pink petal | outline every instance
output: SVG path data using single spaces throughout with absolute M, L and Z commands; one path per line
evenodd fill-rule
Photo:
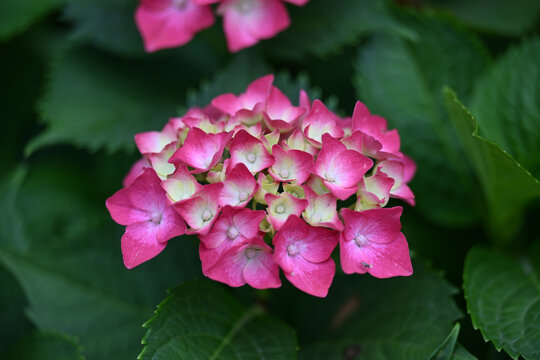
M 164 147 L 172 142 L 177 140 L 177 138 L 174 134 L 153 131 L 149 132 L 139 133 L 135 135 L 135 141 L 140 153 L 142 154 L 149 153 L 158 153 L 162 151 Z
M 121 245 L 124 263 L 127 268 L 130 269 L 141 264 L 151 259 L 156 256 L 166 247 L 166 243 L 157 241 L 156 236 L 156 226 L 151 222 L 141 222 L 129 225 L 128 225 L 124 234 L 121 240 Z
M 246 92 L 237 97 L 233 94 L 227 94 L 221 95 L 212 100 L 212 106 L 233 117 L 238 111 L 243 109 L 248 110 L 254 110 L 258 104 L 263 104 L 265 108 L 274 78 L 274 76 L 270 74 L 257 79 L 248 86 Z
M 180 201 L 174 204 L 175 209 L 178 212 L 191 228 L 187 233 L 207 234 L 219 214 L 219 206 L 218 202 L 220 193 L 223 187 L 223 184 L 219 183 L 206 185 L 190 199 Z
M 248 1 L 232 0 L 224 0 L 218 8 L 218 13 L 223 14 L 224 18 L 223 22 L 229 50 L 235 52 L 246 47 L 252 46 L 262 39 L 271 38 L 289 26 L 290 22 L 287 10 L 280 0 L 252 0 Z
M 134 206 L 129 198 L 129 188 L 124 188 L 115 193 L 115 194 L 106 200 L 106 206 L 111 216 L 115 222 L 121 225 L 127 225 L 139 222 L 148 221 L 151 217 L 148 211 L 134 207 Z
M 341 212 L 345 227 L 343 232 L 343 236 L 346 241 L 355 241 L 361 244 L 368 243 L 376 243 L 383 244 L 393 242 L 401 230 L 400 218 L 402 211 L 402 207 L 396 207 L 392 208 L 384 208 L 372 209 L 359 212 L 344 207 Z
M 143 0 L 137 9 L 135 15 L 135 21 L 143 38 L 146 50 L 152 52 L 160 49 L 174 47 L 184 45 L 192 39 L 195 33 L 212 25 L 214 21 L 213 15 L 209 6 L 200 6 L 190 0 L 185 0 L 181 6 L 176 6 L 174 0 Z
M 274 159 L 268 152 L 261 141 L 243 130 L 240 130 L 234 137 L 231 142 L 230 148 L 231 160 L 231 166 L 234 167 L 237 163 L 242 163 L 249 169 L 251 173 L 255 174 L 269 167 L 274 163 Z
M 345 241 L 343 236 L 340 241 L 340 250 L 341 264 L 344 272 L 348 274 L 369 272 L 373 276 L 380 278 L 386 278 L 396 276 L 407 276 L 411 275 L 413 271 L 406 239 L 400 232 L 393 242 L 385 244 L 369 243 L 368 246 L 359 247 L 354 241 Z
M 298 6 L 302 6 L 309 2 L 309 0 L 282 0 L 284 1 Z
M 198 128 L 191 128 L 188 133 L 183 145 L 172 156 L 169 161 L 172 163 L 182 163 L 195 168 L 197 173 L 204 172 L 209 170 L 214 167 L 221 158 L 224 149 L 233 134 L 225 132 L 216 134 L 208 134 Z
M 226 284 L 233 287 L 238 287 L 246 284 L 243 274 L 243 270 L 247 262 L 247 258 L 240 247 L 234 247 L 219 256 L 220 257 L 213 261 L 214 265 L 204 270 L 204 275 L 212 279 Z M 203 262 L 203 256 L 210 256 L 200 251 L 201 259 Z
M 238 163 L 235 167 L 230 170 L 225 181 L 223 182 L 224 186 L 220 196 L 220 206 L 229 205 L 235 207 L 245 207 L 257 190 L 258 186 L 257 182 L 252 174 L 243 163 Z
M 141 158 L 133 164 L 125 178 L 124 178 L 122 183 L 124 187 L 128 187 L 138 176 L 142 174 L 145 168 L 150 167 L 150 163 L 149 165 L 147 158 Z
M 160 242 L 166 242 L 171 239 L 178 236 L 182 235 L 186 233 L 187 228 L 183 220 L 180 216 L 174 209 L 171 205 L 164 210 L 164 211 L 161 217 L 161 220 L 157 227 L 156 239 Z
M 280 91 L 276 87 L 272 87 L 267 104 L 265 120 L 270 129 L 278 129 L 282 132 L 292 130 L 295 126 L 301 115 L 305 112 L 304 108 L 292 106 L 290 100 Z
M 335 265 L 330 256 L 338 241 L 339 233 L 332 230 L 312 227 L 296 216 L 290 216 L 287 221 L 274 237 L 275 250 L 274 255 L 275 262 L 283 269 L 286 276 L 293 285 L 306 292 L 313 295 L 322 297 L 326 296 L 329 287 L 332 281 L 335 271 Z
M 168 177 L 168 179 L 162 181 L 161 185 L 173 202 L 187 199 L 191 197 L 198 191 L 202 188 L 202 187 L 188 170 L 185 165 L 179 165 L 174 173 Z
M 344 136 L 344 132 L 337 124 L 337 115 L 328 110 L 324 104 L 318 100 L 314 100 L 311 110 L 307 115 L 302 124 L 302 129 L 307 137 L 313 140 L 316 146 L 322 142 L 322 136 L 325 134 L 329 134 L 335 138 L 340 138 Z
M 279 275 L 279 267 L 274 261 L 272 251 L 272 249 L 261 240 L 260 241 L 250 244 L 243 245 L 246 256 L 254 256 L 248 260 L 248 261 L 244 268 L 243 273 L 244 278 L 249 285 L 257 289 L 276 288 L 281 287 L 281 281 Z
M 268 211 L 267 221 L 278 231 L 288 219 L 292 216 L 300 217 L 301 214 L 307 206 L 308 204 L 307 200 L 298 198 L 288 193 L 282 193 L 278 195 L 267 193 L 265 199 L 268 205 L 267 211 Z
M 284 272 L 287 279 L 297 288 L 311 295 L 323 298 L 327 296 L 329 288 L 333 280 L 335 273 L 335 264 L 333 260 L 329 259 L 325 262 L 314 264 L 301 258 L 296 263 L 295 271 L 290 273 Z

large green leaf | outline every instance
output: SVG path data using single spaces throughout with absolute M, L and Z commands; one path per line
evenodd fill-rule
M 457 30 L 439 17 L 404 16 L 404 21 L 419 34 L 417 41 L 412 42 L 396 37 L 380 36 L 373 39 L 360 49 L 356 66 L 357 72 L 354 82 L 360 99 L 375 113 L 386 117 L 390 126 L 398 129 L 401 137 L 403 151 L 414 159 L 418 166 L 418 172 L 411 187 L 416 194 L 418 207 L 425 215 L 438 222 L 449 225 L 464 225 L 475 221 L 478 214 L 471 176 L 458 146 L 451 126 L 446 122 L 440 89 L 445 85 L 450 84 L 466 97 L 471 91 L 471 80 L 482 71 L 488 60 L 483 49 L 467 34 Z
M 463 286 L 467 303 L 467 309 L 471 316 L 474 327 L 480 330 L 486 341 L 492 341 L 498 350 L 504 349 L 513 359 L 517 359 L 521 355 L 525 360 L 540 359 L 540 328 L 539 324 L 540 314 L 540 246 L 536 246 L 527 257 L 516 258 L 482 247 L 473 248 L 467 256 L 464 272 L 464 282 Z
M 69 50 L 54 67 L 46 93 L 40 104 L 40 114 L 48 128 L 28 145 L 27 152 L 32 152 L 43 146 L 59 143 L 68 143 L 94 150 L 106 148 L 110 151 L 134 148 L 133 136 L 136 132 L 161 129 L 170 117 L 176 115 L 176 108 L 180 104 L 186 87 L 199 81 L 200 77 L 215 68 L 215 60 L 208 58 L 206 53 L 196 52 L 189 52 L 183 49 L 178 53 L 158 55 L 137 60 L 128 60 L 112 56 L 86 48 L 74 48 Z
M 531 200 L 540 197 L 540 182 L 536 179 L 507 153 L 496 144 L 490 142 L 478 135 L 478 125 L 472 115 L 459 101 L 454 93 L 446 88 L 444 92 L 445 101 L 451 120 L 458 132 L 460 140 L 481 184 L 481 189 L 487 203 L 487 220 L 493 237 L 502 241 L 508 241 L 519 230 L 522 220 L 524 208 Z
M 412 38 L 416 36 L 415 32 L 393 19 L 384 0 L 342 0 L 330 3 L 324 0 L 312 0 L 301 8 L 289 6 L 292 22 L 290 28 L 286 30 L 275 38 L 262 44 L 270 56 L 299 59 L 315 55 L 322 56 L 337 52 L 343 46 L 355 43 L 360 37 L 377 32 L 393 33 L 405 37 Z
M 134 55 L 140 55 L 144 54 L 144 49 L 141 37 L 135 24 L 134 17 L 135 9 L 138 3 L 137 1 L 127 0 L 77 0 L 75 1 L 69 1 L 65 9 L 65 17 L 74 23 L 73 38 L 78 41 L 87 41 L 110 51 L 123 54 Z
M 143 340 L 144 348 L 138 359 L 166 360 L 171 359 L 238 359 L 296 359 L 296 343 L 294 331 L 277 319 L 265 314 L 260 308 L 245 308 L 220 285 L 208 281 L 203 282 L 187 283 L 171 290 L 169 296 L 159 305 L 154 316 L 144 325 L 149 329 Z
M 88 191 L 90 187 L 77 174 L 80 170 L 75 166 L 68 167 L 67 160 L 61 169 L 51 167 L 62 176 L 73 181 L 71 185 L 49 176 L 45 170 L 39 170 L 39 166 L 31 167 L 28 177 L 22 184 L 14 205 L 12 200 L 1 204 L 1 208 L 8 206 L 16 211 L 10 215 L 19 219 L 24 230 L 34 223 L 38 228 L 20 235 L 33 237 L 25 240 L 29 247 L 20 249 L 12 246 L 5 238 L 0 239 L 0 263 L 8 269 L 19 282 L 28 300 L 27 314 L 33 323 L 40 329 L 59 331 L 79 338 L 88 359 L 132 359 L 136 356 L 140 339 L 144 332 L 141 326 L 168 288 L 182 281 L 200 276 L 200 264 L 198 259 L 196 242 L 189 238 L 172 239 L 160 257 L 129 271 L 123 267 L 120 251 L 121 226 L 111 224 L 103 204 L 105 198 Z M 86 164 L 86 180 L 95 187 L 101 175 Z M 7 193 L 17 194 L 17 184 L 21 179 L 20 175 L 8 184 Z M 95 206 L 99 202 L 101 217 L 95 221 L 85 222 L 86 217 L 95 217 Z M 49 228 L 43 225 L 43 220 L 47 220 L 56 225 Z M 51 159 L 40 166 L 46 168 L 51 166 Z M 83 196 L 72 191 L 86 189 Z M 30 204 L 37 209 L 22 211 Z M 78 206 L 74 207 L 67 201 L 69 197 Z M 41 179 L 41 187 L 36 187 Z
M 513 1 L 503 0 L 491 0 L 489 3 L 489 9 L 486 8 L 486 2 L 483 0 L 420 0 L 421 3 L 426 3 L 432 5 L 437 8 L 452 12 L 458 18 L 467 24 L 475 28 L 488 32 L 504 35 L 518 36 L 527 31 L 531 30 L 538 21 L 540 17 L 540 2 L 533 0 L 517 0 Z
M 419 263 L 414 263 L 414 275 L 405 278 L 377 279 L 367 275 L 337 275 L 327 297 L 321 300 L 300 292 L 286 283 L 282 289 L 273 290 L 268 301 L 273 312 L 285 319 L 298 331 L 300 347 L 299 359 L 318 359 L 415 360 L 428 359 L 449 334 L 455 321 L 462 315 L 451 297 L 458 291 L 439 275 L 427 270 L 425 266 Z
M 511 155 L 522 165 L 538 178 L 540 174 L 540 69 L 538 65 L 540 61 L 540 38 L 533 38 L 524 41 L 520 46 L 511 49 L 478 81 L 471 106 L 471 110 L 480 125 L 480 134 L 487 139 L 494 142 Z M 540 2 L 535 2 L 540 6 Z
M 84 360 L 82 353 L 82 348 L 75 339 L 59 333 L 45 332 L 36 332 L 25 339 L 9 352 L 4 359 L 9 360 Z
M 4 0 L 0 2 L 0 40 L 4 40 L 24 30 L 38 20 L 58 8 L 66 0 Z

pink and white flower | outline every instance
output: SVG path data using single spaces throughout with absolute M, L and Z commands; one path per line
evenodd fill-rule
M 138 177 L 126 188 L 120 190 L 106 200 L 106 206 L 113 220 L 122 225 L 127 225 L 126 230 L 121 240 L 122 253 L 125 266 L 130 269 L 158 255 L 166 246 L 167 241 L 186 232 L 186 226 L 182 218 L 176 212 L 168 200 L 166 193 L 161 187 L 161 182 L 154 170 L 146 168 L 142 174 Z
M 400 216 L 402 212 L 401 206 L 387 209 L 375 209 L 358 212 L 346 208 L 341 211 L 345 226 L 340 238 L 340 254 L 343 271 L 347 274 L 358 273 L 362 274 L 367 272 L 376 277 L 383 278 L 398 276 L 409 276 L 413 272 L 407 242 L 401 231 Z
M 267 220 L 277 232 L 280 229 L 290 216 L 294 215 L 299 217 L 308 205 L 307 200 L 298 198 L 288 193 L 283 193 L 276 195 L 269 193 L 265 195 L 265 199 L 268 205 L 268 215 Z
M 300 185 L 305 182 L 312 172 L 313 162 L 313 156 L 308 153 L 298 150 L 291 150 L 285 151 L 279 145 L 274 145 L 272 149 L 272 153 L 275 159 L 275 162 L 269 170 L 269 172 L 276 181 L 285 182 L 293 182 Z
M 354 150 L 348 150 L 340 141 L 325 133 L 322 137 L 322 148 L 318 155 L 314 168 L 314 173 L 320 177 L 324 185 L 340 200 L 345 200 L 357 191 L 357 186 L 367 171 L 373 166 L 373 161 Z
M 203 186 L 201 190 L 194 194 L 191 198 L 177 202 L 174 206 L 176 210 L 184 219 L 190 227 L 188 231 L 189 234 L 207 234 L 219 214 L 220 207 L 219 204 L 219 198 L 223 187 L 223 183 L 216 183 Z
M 390 196 L 401 199 L 414 207 L 415 201 L 415 197 L 408 185 L 407 186 L 406 180 L 411 177 L 410 172 L 414 173 L 413 168 L 406 169 L 405 161 L 393 160 L 384 160 L 377 164 L 375 168 L 375 174 L 380 172 L 393 179 L 394 183 L 390 191 Z M 410 171 L 406 174 L 406 170 Z
M 244 208 L 237 209 L 227 206 L 223 208 L 221 213 L 209 232 L 198 237 L 201 241 L 200 255 L 203 269 L 203 274 L 219 260 L 221 255 L 231 248 L 248 242 L 258 236 L 259 232 L 259 225 L 266 215 L 264 211 L 255 211 Z
M 254 177 L 248 169 L 243 163 L 238 163 L 228 174 L 225 181 L 223 181 L 223 188 L 220 195 L 220 205 L 223 206 L 229 205 L 233 207 L 245 207 L 257 191 L 258 185 Z
M 273 259 L 272 248 L 269 246 L 260 238 L 255 238 L 248 242 L 231 248 L 220 256 L 220 261 L 216 262 L 213 266 L 206 270 L 205 275 L 212 279 L 225 283 L 233 287 L 238 287 L 247 284 L 258 289 L 277 288 L 281 286 L 281 281 L 279 277 L 279 268 Z
M 254 137 L 242 129 L 241 131 L 236 134 L 231 142 L 230 148 L 231 162 L 231 166 L 233 167 L 240 163 L 244 164 L 253 174 L 255 174 L 273 165 L 274 161 L 274 157 L 268 153 L 262 141 Z
M 183 145 L 170 157 L 169 162 L 184 164 L 194 168 L 196 173 L 206 172 L 216 165 L 221 158 L 224 149 L 233 134 L 225 132 L 214 134 L 208 134 L 198 128 L 191 128 L 188 133 Z

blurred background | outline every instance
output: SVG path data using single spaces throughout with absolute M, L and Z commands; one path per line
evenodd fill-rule
M 257 301 L 297 331 L 299 358 L 388 359 L 427 359 L 459 321 L 458 345 L 449 359 L 517 359 L 540 359 L 540 314 L 538 289 L 540 192 L 540 74 L 540 2 L 535 0 L 433 0 L 429 1 L 341 0 L 312 0 L 303 7 L 288 6 L 292 26 L 275 37 L 234 54 L 228 53 L 220 20 L 184 47 L 146 54 L 133 19 L 137 0 L 3 0 L 0 4 L 1 153 L 0 176 L 0 358 L 17 359 L 114 359 L 133 359 L 142 350 L 143 325 L 166 295 L 166 290 L 188 280 L 202 278 L 196 238 L 172 239 L 164 253 L 133 270 L 124 269 L 119 245 L 123 229 L 112 221 L 104 205 L 105 199 L 121 188 L 123 177 L 138 158 L 133 137 L 136 132 L 160 130 L 170 117 L 181 115 L 188 107 L 208 104 L 214 96 L 228 92 L 242 92 L 252 80 L 267 73 L 276 73 L 276 84 L 297 104 L 299 89 L 305 89 L 312 99 L 319 98 L 341 115 L 350 115 L 358 98 L 400 132 L 403 151 L 418 163 L 418 173 L 410 186 L 416 195 L 417 207 L 404 206 L 402 224 L 409 243 L 416 272 L 410 279 L 377 280 L 338 274 L 327 300 L 314 299 L 287 285 L 270 293 L 244 288 L 229 291 L 245 304 Z M 505 293 L 475 294 L 474 270 L 473 254 L 501 271 L 501 287 L 518 282 L 524 286 L 511 295 L 533 305 L 527 310 L 512 306 L 507 321 L 523 317 L 519 334 L 527 346 L 490 332 L 498 326 L 491 314 L 484 320 L 471 302 L 486 294 L 493 301 Z M 344 325 L 334 317 L 355 299 L 358 288 L 366 292 Z M 465 260 L 470 259 L 470 289 L 463 285 Z M 471 136 L 478 120 L 478 137 Z M 519 269 L 506 275 L 505 268 Z

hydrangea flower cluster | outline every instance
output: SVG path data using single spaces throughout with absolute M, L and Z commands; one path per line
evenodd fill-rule
M 306 4 L 310 0 L 141 0 L 140 4 L 135 13 L 135 21 L 143 38 L 145 48 L 149 53 L 160 49 L 180 46 L 189 43 L 196 33 L 211 26 L 214 22 L 214 16 L 210 5 L 218 2 L 217 13 L 223 17 L 223 24 L 229 50 L 235 52 L 258 43 L 262 39 L 269 39 L 290 26 L 290 19 L 283 1 L 299 6 Z
M 121 242 L 125 267 L 132 268 L 158 255 L 171 238 L 184 234 L 196 234 L 200 240 L 199 252 L 204 275 L 234 287 L 247 284 L 259 289 L 280 287 L 280 269 L 292 284 L 306 293 L 321 297 L 326 296 L 335 274 L 336 267 L 331 255 L 338 244 L 342 270 L 346 273 L 367 273 L 380 278 L 411 275 L 412 269 L 406 237 L 401 233 L 401 207 L 385 208 L 390 198 L 398 198 L 414 206 L 414 196 L 407 184 L 416 170 L 414 162 L 399 151 L 400 139 L 396 130 L 388 130 L 386 120 L 370 113 L 362 103 L 357 102 L 352 117 L 342 118 L 331 111 L 319 100 L 310 101 L 304 91 L 300 92 L 299 106 L 295 106 L 273 83 L 273 76 L 269 75 L 254 81 L 242 95 L 225 94 L 218 96 L 205 108 L 191 108 L 184 116 L 171 119 L 162 130 L 136 134 L 135 141 L 143 157 L 132 168 L 124 180 L 124 187 L 106 201 L 106 205 L 116 223 L 127 226 Z

